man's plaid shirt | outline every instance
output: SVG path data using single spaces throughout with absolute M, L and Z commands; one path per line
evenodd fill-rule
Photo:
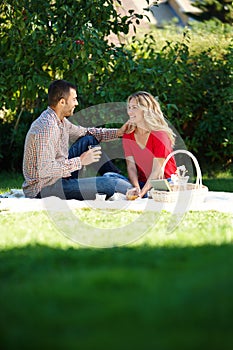
M 117 129 L 91 128 L 86 128 L 74 125 L 66 118 L 61 122 L 54 111 L 49 106 L 32 124 L 27 134 L 25 142 L 23 165 L 23 172 L 25 180 L 23 184 L 23 190 L 26 197 L 33 198 L 46 186 L 52 185 L 59 179 L 64 177 L 69 177 L 73 171 L 81 169 L 82 165 L 79 157 L 68 159 L 69 144 L 75 142 L 78 138 L 87 134 L 91 134 L 96 137 L 100 141 L 109 141 L 117 138 Z

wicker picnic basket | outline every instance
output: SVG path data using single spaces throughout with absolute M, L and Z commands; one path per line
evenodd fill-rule
M 173 202 L 186 198 L 194 200 L 203 201 L 205 196 L 208 192 L 208 188 L 202 184 L 202 176 L 200 167 L 196 158 L 191 152 L 184 150 L 178 150 L 171 152 L 165 160 L 162 167 L 161 172 L 162 176 L 164 176 L 165 167 L 170 158 L 179 153 L 187 154 L 192 160 L 195 166 L 196 170 L 196 183 L 187 183 L 184 189 L 179 186 L 170 186 L 172 191 L 167 191 L 152 189 L 151 194 L 153 199 L 158 202 Z

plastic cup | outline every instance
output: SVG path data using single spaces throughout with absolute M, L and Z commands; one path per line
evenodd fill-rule
M 106 197 L 106 194 L 102 193 L 97 193 L 96 196 L 96 200 L 101 201 L 105 201 Z

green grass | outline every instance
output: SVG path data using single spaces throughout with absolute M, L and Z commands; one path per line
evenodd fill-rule
M 212 191 L 216 191 L 233 192 L 233 176 L 231 172 L 227 172 L 223 173 L 222 172 L 218 173 L 214 176 L 210 178 L 205 175 L 203 177 L 203 183 Z M 0 172 L 0 193 L 3 193 L 8 191 L 13 188 L 21 188 L 23 181 L 24 181 L 22 173 L 14 172 L 10 172 L 2 171 L 4 172 Z
M 231 172 L 224 172 L 226 173 L 219 172 L 213 177 L 207 177 L 205 174 L 203 177 L 203 182 L 209 189 L 211 191 L 233 192 L 233 176 Z
M 176 42 L 183 42 L 184 38 L 184 31 L 186 34 L 186 40 L 188 36 L 189 48 L 190 52 L 196 53 L 208 50 L 210 48 L 220 55 L 224 52 L 224 48 L 226 48 L 230 45 L 232 36 L 232 30 L 229 25 L 228 30 L 222 26 L 216 26 L 212 24 L 211 30 L 206 31 L 206 23 L 199 23 L 192 23 L 192 29 L 183 28 L 178 26 L 174 24 L 166 25 L 162 30 L 157 28 L 153 25 L 147 26 L 142 26 L 137 32 L 136 36 L 140 41 L 143 40 L 145 34 L 151 34 L 154 38 L 154 45 L 155 49 L 160 50 L 165 46 L 167 42 L 173 43 Z M 132 40 L 132 36 L 129 36 L 128 40 L 129 44 Z
M 1 237 L 0 242 L 0 307 L 1 311 L 0 324 L 1 333 L 0 338 L 3 349 L 39 349 L 43 348 L 58 349 L 140 349 L 144 348 L 173 349 L 219 348 L 230 349 L 232 344 L 233 307 L 232 298 L 233 287 L 232 268 L 233 262 L 232 229 L 233 219 L 231 215 L 216 212 L 202 213 L 187 213 L 179 227 L 171 234 L 166 234 L 166 227 L 170 215 L 162 212 L 159 224 L 138 241 L 126 247 L 107 249 L 83 248 L 62 236 L 45 213 L 36 213 L 10 214 L 3 211 L 0 216 Z M 84 219 L 98 220 L 98 211 L 94 216 L 92 210 L 80 211 L 79 215 Z M 147 215 L 149 223 L 151 213 Z M 129 214 L 136 217 L 137 213 Z
M 178 227 L 171 233 L 167 235 L 167 226 L 170 220 L 170 213 L 161 212 L 154 225 L 144 236 L 133 244 L 123 247 L 107 249 L 84 248 L 63 236 L 45 212 L 12 213 L 3 210 L 0 214 L 0 343 L 2 349 L 54 349 L 59 350 L 94 349 L 157 349 L 161 350 L 180 349 L 231 349 L 233 341 L 232 327 L 233 323 L 233 276 L 232 272 L 233 260 L 233 215 L 213 211 L 205 212 L 188 212 Z M 125 223 L 138 218 L 138 212 L 129 212 L 119 215 L 106 215 L 103 222 L 101 210 L 76 210 L 79 219 L 94 226 Z M 19 179 L 16 174 L 3 184 L 2 189 L 17 187 Z M 144 221 L 150 223 L 154 220 L 153 213 L 145 213 Z
M 10 189 L 17 188 L 21 188 L 22 186 L 23 181 L 24 181 L 22 173 L 16 172 L 11 172 L 4 171 L 0 172 L 0 193 L 3 193 L 9 191 Z

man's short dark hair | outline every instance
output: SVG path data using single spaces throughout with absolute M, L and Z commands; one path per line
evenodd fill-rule
M 56 80 L 51 83 L 48 89 L 48 105 L 51 106 L 56 106 L 58 103 L 62 98 L 67 99 L 70 93 L 70 89 L 73 89 L 77 91 L 77 89 L 75 85 L 65 80 Z

